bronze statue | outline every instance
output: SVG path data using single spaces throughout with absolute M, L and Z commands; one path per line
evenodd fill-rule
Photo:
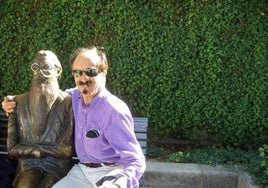
M 38 52 L 31 65 L 33 75 L 30 90 L 29 92 L 15 96 L 14 98 L 17 104 L 16 108 L 9 118 L 8 127 L 8 133 L 7 146 L 9 154 L 18 158 L 18 165 L 15 178 L 13 184 L 15 188 L 37 188 L 50 187 L 64 176 L 72 166 L 73 144 L 73 118 L 71 97 L 59 89 L 58 81 L 61 77 L 62 69 L 61 65 L 57 57 L 53 52 L 43 50 Z

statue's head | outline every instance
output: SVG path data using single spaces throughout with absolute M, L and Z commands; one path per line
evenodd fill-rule
M 61 64 L 57 57 L 52 51 L 46 50 L 42 50 L 38 52 L 31 65 L 31 70 L 33 71 L 34 75 L 34 77 L 39 77 L 43 79 L 57 78 L 57 80 L 60 80 L 62 72 L 62 69 Z

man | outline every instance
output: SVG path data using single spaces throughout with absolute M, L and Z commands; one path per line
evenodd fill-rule
M 10 115 L 8 123 L 8 129 L 7 148 L 10 155 L 18 158 L 18 165 L 15 178 L 13 183 L 15 188 L 20 188 L 24 187 L 31 188 L 46 188 L 50 187 L 63 177 L 64 177 L 71 167 L 72 163 L 73 147 L 73 114 L 71 106 L 71 97 L 59 89 L 58 81 L 61 77 L 62 69 L 60 62 L 54 53 L 50 51 L 39 51 L 31 66 L 33 74 L 30 91 L 14 97 L 17 105 L 15 110 Z
M 109 92 L 105 87 L 108 64 L 105 52 L 101 49 L 97 49 L 94 45 L 88 48 L 79 48 L 72 55 L 70 61 L 73 75 L 75 80 L 76 88 L 66 90 L 72 96 L 72 100 L 75 122 L 75 149 L 80 162 L 72 168 L 66 177 L 52 187 L 57 188 L 63 187 L 65 188 L 72 187 L 87 188 L 91 187 L 110 188 L 116 187 L 125 188 L 135 188 L 139 187 L 139 180 L 145 170 L 145 159 L 140 146 L 134 134 L 134 128 L 133 119 L 128 107 L 124 102 Z M 2 104 L 3 109 L 9 114 L 15 104 L 5 99 Z

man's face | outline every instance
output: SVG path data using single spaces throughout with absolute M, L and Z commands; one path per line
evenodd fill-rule
M 72 69 L 75 81 L 75 83 L 82 95 L 84 100 L 86 99 L 90 99 L 91 100 L 94 96 L 98 94 L 101 89 L 104 85 L 104 77 L 103 73 L 99 72 L 99 71 L 96 66 L 96 61 L 98 61 L 98 58 L 96 58 L 92 57 L 92 54 L 85 53 L 81 53 L 83 54 L 78 55 L 75 60 L 73 64 Z

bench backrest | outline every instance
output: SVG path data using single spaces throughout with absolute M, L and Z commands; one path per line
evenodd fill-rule
M 147 151 L 147 132 L 148 122 L 148 118 L 136 117 L 132 118 L 134 119 L 134 129 L 136 137 L 142 148 L 143 152 L 143 153 L 146 157 Z
M 3 111 L 0 111 L 0 154 L 6 154 L 7 152 L 6 137 L 7 139 L 7 126 L 8 118 Z
M 144 154 L 146 157 L 147 147 L 147 132 L 148 120 L 147 118 L 135 117 L 134 118 L 134 127 L 136 136 L 142 148 Z M 3 111 L 0 111 L 0 154 L 7 154 L 7 148 L 6 144 L 7 134 L 7 130 L 8 118 Z

